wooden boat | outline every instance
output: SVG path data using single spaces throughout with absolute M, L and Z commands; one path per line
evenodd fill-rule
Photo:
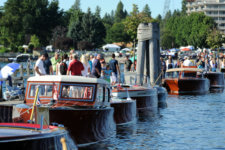
M 203 70 L 195 68 L 176 68 L 174 69 L 168 69 L 167 71 L 168 73 L 177 72 L 179 73 L 178 77 L 174 78 L 168 78 L 164 79 L 163 84 L 167 89 L 169 94 L 180 95 L 199 94 L 206 94 L 208 91 L 209 93 L 209 88 L 210 84 L 208 79 L 203 77 L 203 75 L 197 75 L 200 77 L 196 77 L 198 72 L 202 73 L 203 71 Z
M 112 96 L 118 98 L 126 99 L 128 97 L 127 93 L 129 93 L 130 98 L 136 100 L 137 111 L 139 114 L 143 114 L 144 111 L 149 110 L 155 113 L 158 109 L 158 105 L 157 90 L 153 88 L 149 87 L 147 87 L 136 85 L 119 85 L 115 87 L 113 87 L 112 92 Z
M 209 79 L 210 83 L 210 91 L 213 92 L 223 92 L 224 88 L 224 74 L 220 72 L 207 72 L 205 75 L 205 77 Z
M 55 126 L 41 126 L 40 124 L 18 123 L 0 123 L 0 146 L 10 150 L 16 149 L 31 150 L 55 150 L 59 149 L 76 150 L 77 148 L 75 144 L 71 138 L 70 137 L 67 130 L 64 129 L 66 128 Z
M 27 81 L 27 85 L 25 97 L 25 101 L 28 106 L 34 104 L 34 98 L 37 87 L 40 91 L 38 92 L 41 105 L 49 107 L 49 122 L 56 122 L 64 125 L 69 131 L 71 135 L 79 146 L 86 144 L 92 143 L 107 139 L 115 134 L 115 123 L 113 119 L 113 115 L 114 109 L 110 105 L 110 89 L 109 85 L 106 81 L 101 79 L 84 77 L 78 76 L 57 76 L 54 75 L 50 76 L 40 76 L 30 77 Z M 23 111 L 20 110 L 24 115 L 20 117 L 25 121 L 28 119 L 25 115 L 28 113 L 23 113 L 28 110 L 24 109 Z
M 110 106 L 114 108 L 114 119 L 117 125 L 122 125 L 134 122 L 136 118 L 136 101 L 131 99 L 124 99 L 112 98 Z

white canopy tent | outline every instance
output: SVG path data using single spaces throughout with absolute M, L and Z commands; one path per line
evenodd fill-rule
M 120 51 L 120 46 L 118 46 L 114 44 L 107 44 L 102 47 L 103 49 L 103 50 L 111 52 Z

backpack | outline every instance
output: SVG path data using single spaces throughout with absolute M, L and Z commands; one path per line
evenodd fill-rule
M 67 73 L 67 64 L 64 62 L 63 61 L 60 65 L 60 74 L 62 75 L 66 75 Z
M 173 65 L 172 64 L 168 64 L 168 69 L 174 68 L 173 67 Z

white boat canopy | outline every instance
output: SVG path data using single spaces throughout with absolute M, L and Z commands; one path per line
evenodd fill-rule
M 35 76 L 28 78 L 27 82 L 28 81 L 36 82 L 34 81 L 41 82 L 69 82 L 73 83 L 71 82 L 82 83 L 88 83 L 105 84 L 109 84 L 108 82 L 102 79 L 88 77 L 78 76 L 61 75 L 44 75 L 42 76 Z
M 195 68 L 172 68 L 174 69 L 169 69 L 165 72 L 175 72 L 186 71 L 199 72 L 203 72 L 204 70 L 203 69 Z

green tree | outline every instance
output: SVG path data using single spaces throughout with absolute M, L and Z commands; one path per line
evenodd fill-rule
M 83 30 L 81 23 L 82 23 L 82 18 L 84 14 L 83 12 L 79 11 L 75 11 L 72 15 L 70 19 L 68 30 L 68 34 L 67 32 L 68 37 L 72 38 L 74 43 L 73 47 L 74 46 L 76 49 L 76 42 L 81 41 L 82 39 L 80 35 L 82 34 L 82 30 Z
M 143 9 L 142 13 L 146 14 L 146 16 L 151 17 L 151 13 L 150 8 L 148 4 L 146 4 Z
M 48 0 L 13 0 L 9 0 L 5 3 L 4 7 L 4 11 L 1 21 L 0 19 L 0 24 L 4 31 L 4 39 L 8 40 L 4 43 L 9 43 L 9 45 L 17 45 L 15 46 L 21 45 L 25 43 L 27 37 L 29 38 L 34 34 L 38 36 L 40 40 L 40 43 L 44 45 L 48 43 L 51 37 L 52 28 L 53 30 L 57 24 L 59 24 L 62 13 L 59 9 L 57 0 L 54 0 L 49 3 Z
M 68 33 L 68 36 L 73 39 L 76 43 L 82 41 L 90 42 L 91 43 L 96 47 L 100 46 L 104 41 L 103 39 L 105 38 L 106 32 L 105 27 L 100 19 L 98 19 L 95 15 L 91 13 L 90 9 L 89 8 L 87 13 L 83 13 L 79 11 L 75 12 L 72 17 L 70 21 Z
M 106 39 L 107 43 L 119 42 L 123 42 L 128 43 L 130 41 L 130 37 L 125 31 L 125 27 L 123 23 L 115 23 L 109 31 L 108 31 Z
M 215 25 L 214 20 L 210 17 L 207 16 L 203 13 L 192 13 L 188 16 L 184 15 L 179 15 L 179 13 L 173 13 L 173 15 L 168 19 L 167 19 L 165 24 L 162 30 L 161 31 L 166 31 L 170 31 L 170 36 L 173 36 L 175 39 L 173 46 L 180 47 L 178 46 L 192 45 L 195 47 L 201 47 L 199 48 L 208 47 L 208 45 L 206 41 L 207 37 L 209 31 L 215 27 Z M 165 38 L 166 37 L 168 37 L 163 35 L 165 33 L 162 32 L 160 36 L 164 36 L 164 38 L 162 39 L 161 43 L 165 43 L 167 42 L 163 40 L 169 40 L 171 39 Z
M 182 0 L 182 9 L 181 13 L 184 15 L 186 15 L 187 7 L 186 8 L 187 2 L 187 0 Z
M 34 48 L 39 48 L 40 46 L 39 38 L 35 35 L 32 35 L 31 37 L 30 44 L 34 45 Z
M 120 1 L 117 6 L 115 13 L 115 22 L 120 22 L 124 19 L 126 18 L 126 12 L 122 9 L 125 9 L 122 7 L 124 7 L 123 3 Z
M 99 20 L 101 18 L 100 14 L 101 12 L 101 8 L 98 6 L 97 5 L 95 11 L 95 15 Z
M 174 46 L 175 42 L 175 38 L 170 31 L 163 31 L 160 38 L 160 42 L 161 46 L 163 49 L 168 49 L 176 47 Z
M 138 6 L 134 4 L 133 5 L 133 10 L 130 14 L 130 16 L 126 17 L 126 18 L 123 23 L 124 23 L 125 27 L 125 30 L 130 37 L 132 41 L 136 40 L 137 36 L 137 29 L 139 24 L 142 23 L 149 23 L 153 21 L 153 20 L 144 13 L 140 13 L 138 9 Z
M 75 2 L 70 9 L 73 11 L 75 10 L 76 11 L 81 11 L 80 4 L 80 0 L 75 0 Z
M 218 48 L 222 47 L 222 46 L 225 41 L 224 34 L 223 34 L 219 31 L 215 29 L 213 29 L 208 35 L 206 41 L 210 48 L 214 49 L 218 49 Z

